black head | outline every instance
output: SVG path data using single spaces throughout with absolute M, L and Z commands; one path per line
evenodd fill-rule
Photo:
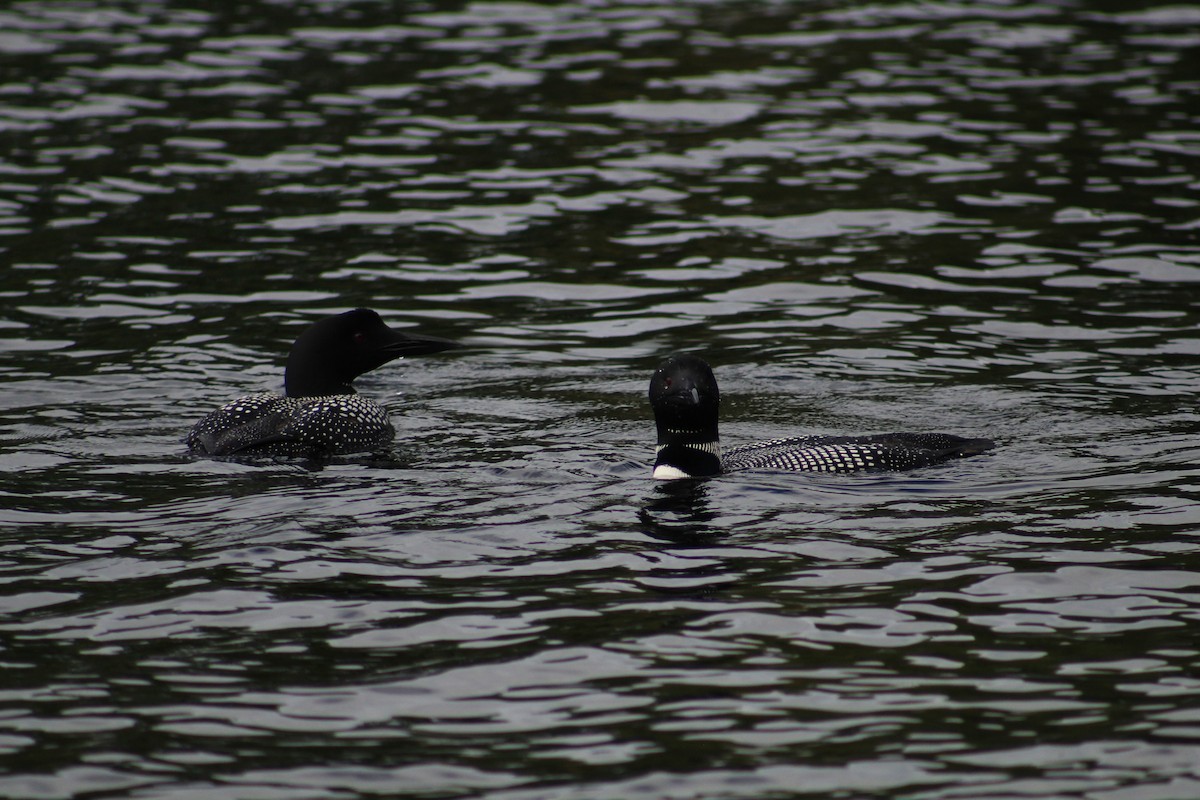
M 709 365 L 701 358 L 688 354 L 675 354 L 661 363 L 652 377 L 649 389 L 649 401 L 654 411 L 657 429 L 658 456 L 655 469 L 665 464 L 675 467 L 690 476 L 715 474 L 720 471 L 718 423 L 720 398 L 717 382 Z
M 389 328 L 375 311 L 361 308 L 324 318 L 314 323 L 295 340 L 288 358 L 285 374 L 285 393 L 292 398 L 355 393 L 350 383 L 357 377 L 402 356 L 433 353 L 458 346 L 453 342 L 435 337 L 405 333 Z

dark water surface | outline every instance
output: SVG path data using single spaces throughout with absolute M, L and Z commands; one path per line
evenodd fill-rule
M 225 4 L 17 2 L 0 9 L 0 471 L 0 796 L 8 798 L 763 798 L 1079 798 L 1133 800 L 1200 797 L 1200 69 L 1200 9 L 1188 3 L 784 2 L 361 3 L 329 1 Z M 286 346 L 307 321 L 361 304 L 378 308 L 391 324 L 464 340 L 466 349 L 391 365 L 359 381 L 360 391 L 395 404 L 399 432 L 393 456 L 314 465 L 232 463 L 188 458 L 178 440 L 196 417 L 236 394 L 280 385 Z M 995 454 L 904 475 L 737 474 L 686 487 L 649 480 L 653 427 L 643 394 L 656 361 L 679 348 L 704 352 L 723 384 L 726 443 L 784 434 L 936 429 L 997 438 Z

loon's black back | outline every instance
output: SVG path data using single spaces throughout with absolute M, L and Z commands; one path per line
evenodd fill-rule
M 990 439 L 968 438 L 942 433 L 894 433 L 852 437 L 830 436 L 789 437 L 754 443 L 721 453 L 718 430 L 720 395 L 711 367 L 696 355 L 676 354 L 662 362 L 651 379 L 649 398 L 655 413 L 658 436 L 654 477 L 662 479 L 702 477 L 730 471 L 760 469 L 794 471 L 845 472 L 901 470 L 933 465 L 954 458 L 980 454 L 995 446 Z
M 765 441 L 733 448 L 725 453 L 722 463 L 724 471 L 755 469 L 773 469 L 793 471 L 838 472 L 904 470 L 933 465 L 954 458 L 979 454 L 994 447 L 992 440 L 937 433 L 891 433 L 853 437 L 831 436 L 792 437 Z
M 285 396 L 262 392 L 238 398 L 205 416 L 190 431 L 184 441 L 193 453 L 212 456 L 249 455 L 313 458 L 374 450 L 389 443 L 395 433 L 385 408 L 356 394 L 351 382 L 360 375 L 399 357 L 441 351 L 457 345 L 447 340 L 397 331 L 388 327 L 374 310 L 357 309 L 318 320 L 298 336 L 291 349 L 285 371 Z

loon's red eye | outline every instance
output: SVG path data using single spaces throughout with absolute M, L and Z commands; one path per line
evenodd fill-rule
M 355 333 L 353 337 L 355 342 L 358 344 L 363 344 L 366 340 L 366 335 L 361 331 Z
M 670 377 L 666 377 L 664 381 L 664 388 L 670 388 L 672 384 L 672 380 Z

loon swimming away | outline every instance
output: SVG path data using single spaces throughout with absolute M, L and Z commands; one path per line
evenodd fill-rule
M 390 442 L 395 432 L 385 408 L 357 394 L 351 384 L 355 378 L 402 356 L 434 353 L 458 346 L 454 342 L 435 337 L 406 333 L 389 328 L 375 311 L 361 308 L 318 320 L 299 335 L 292 346 L 285 369 L 285 395 L 259 393 L 240 397 L 213 411 L 194 425 L 184 441 L 192 453 L 214 456 L 246 455 L 309 458 L 374 451 Z
M 657 444 L 653 477 L 659 479 L 699 478 L 732 471 L 757 469 L 794 471 L 839 472 L 902 470 L 940 463 L 949 459 L 979 454 L 995 446 L 991 440 L 980 438 L 970 439 L 943 433 L 895 433 L 853 437 L 809 436 L 775 439 L 733 448 L 721 454 L 718 429 L 720 397 L 715 377 L 705 360 L 690 354 L 675 354 L 660 364 L 651 379 L 648 396 L 656 418 Z

